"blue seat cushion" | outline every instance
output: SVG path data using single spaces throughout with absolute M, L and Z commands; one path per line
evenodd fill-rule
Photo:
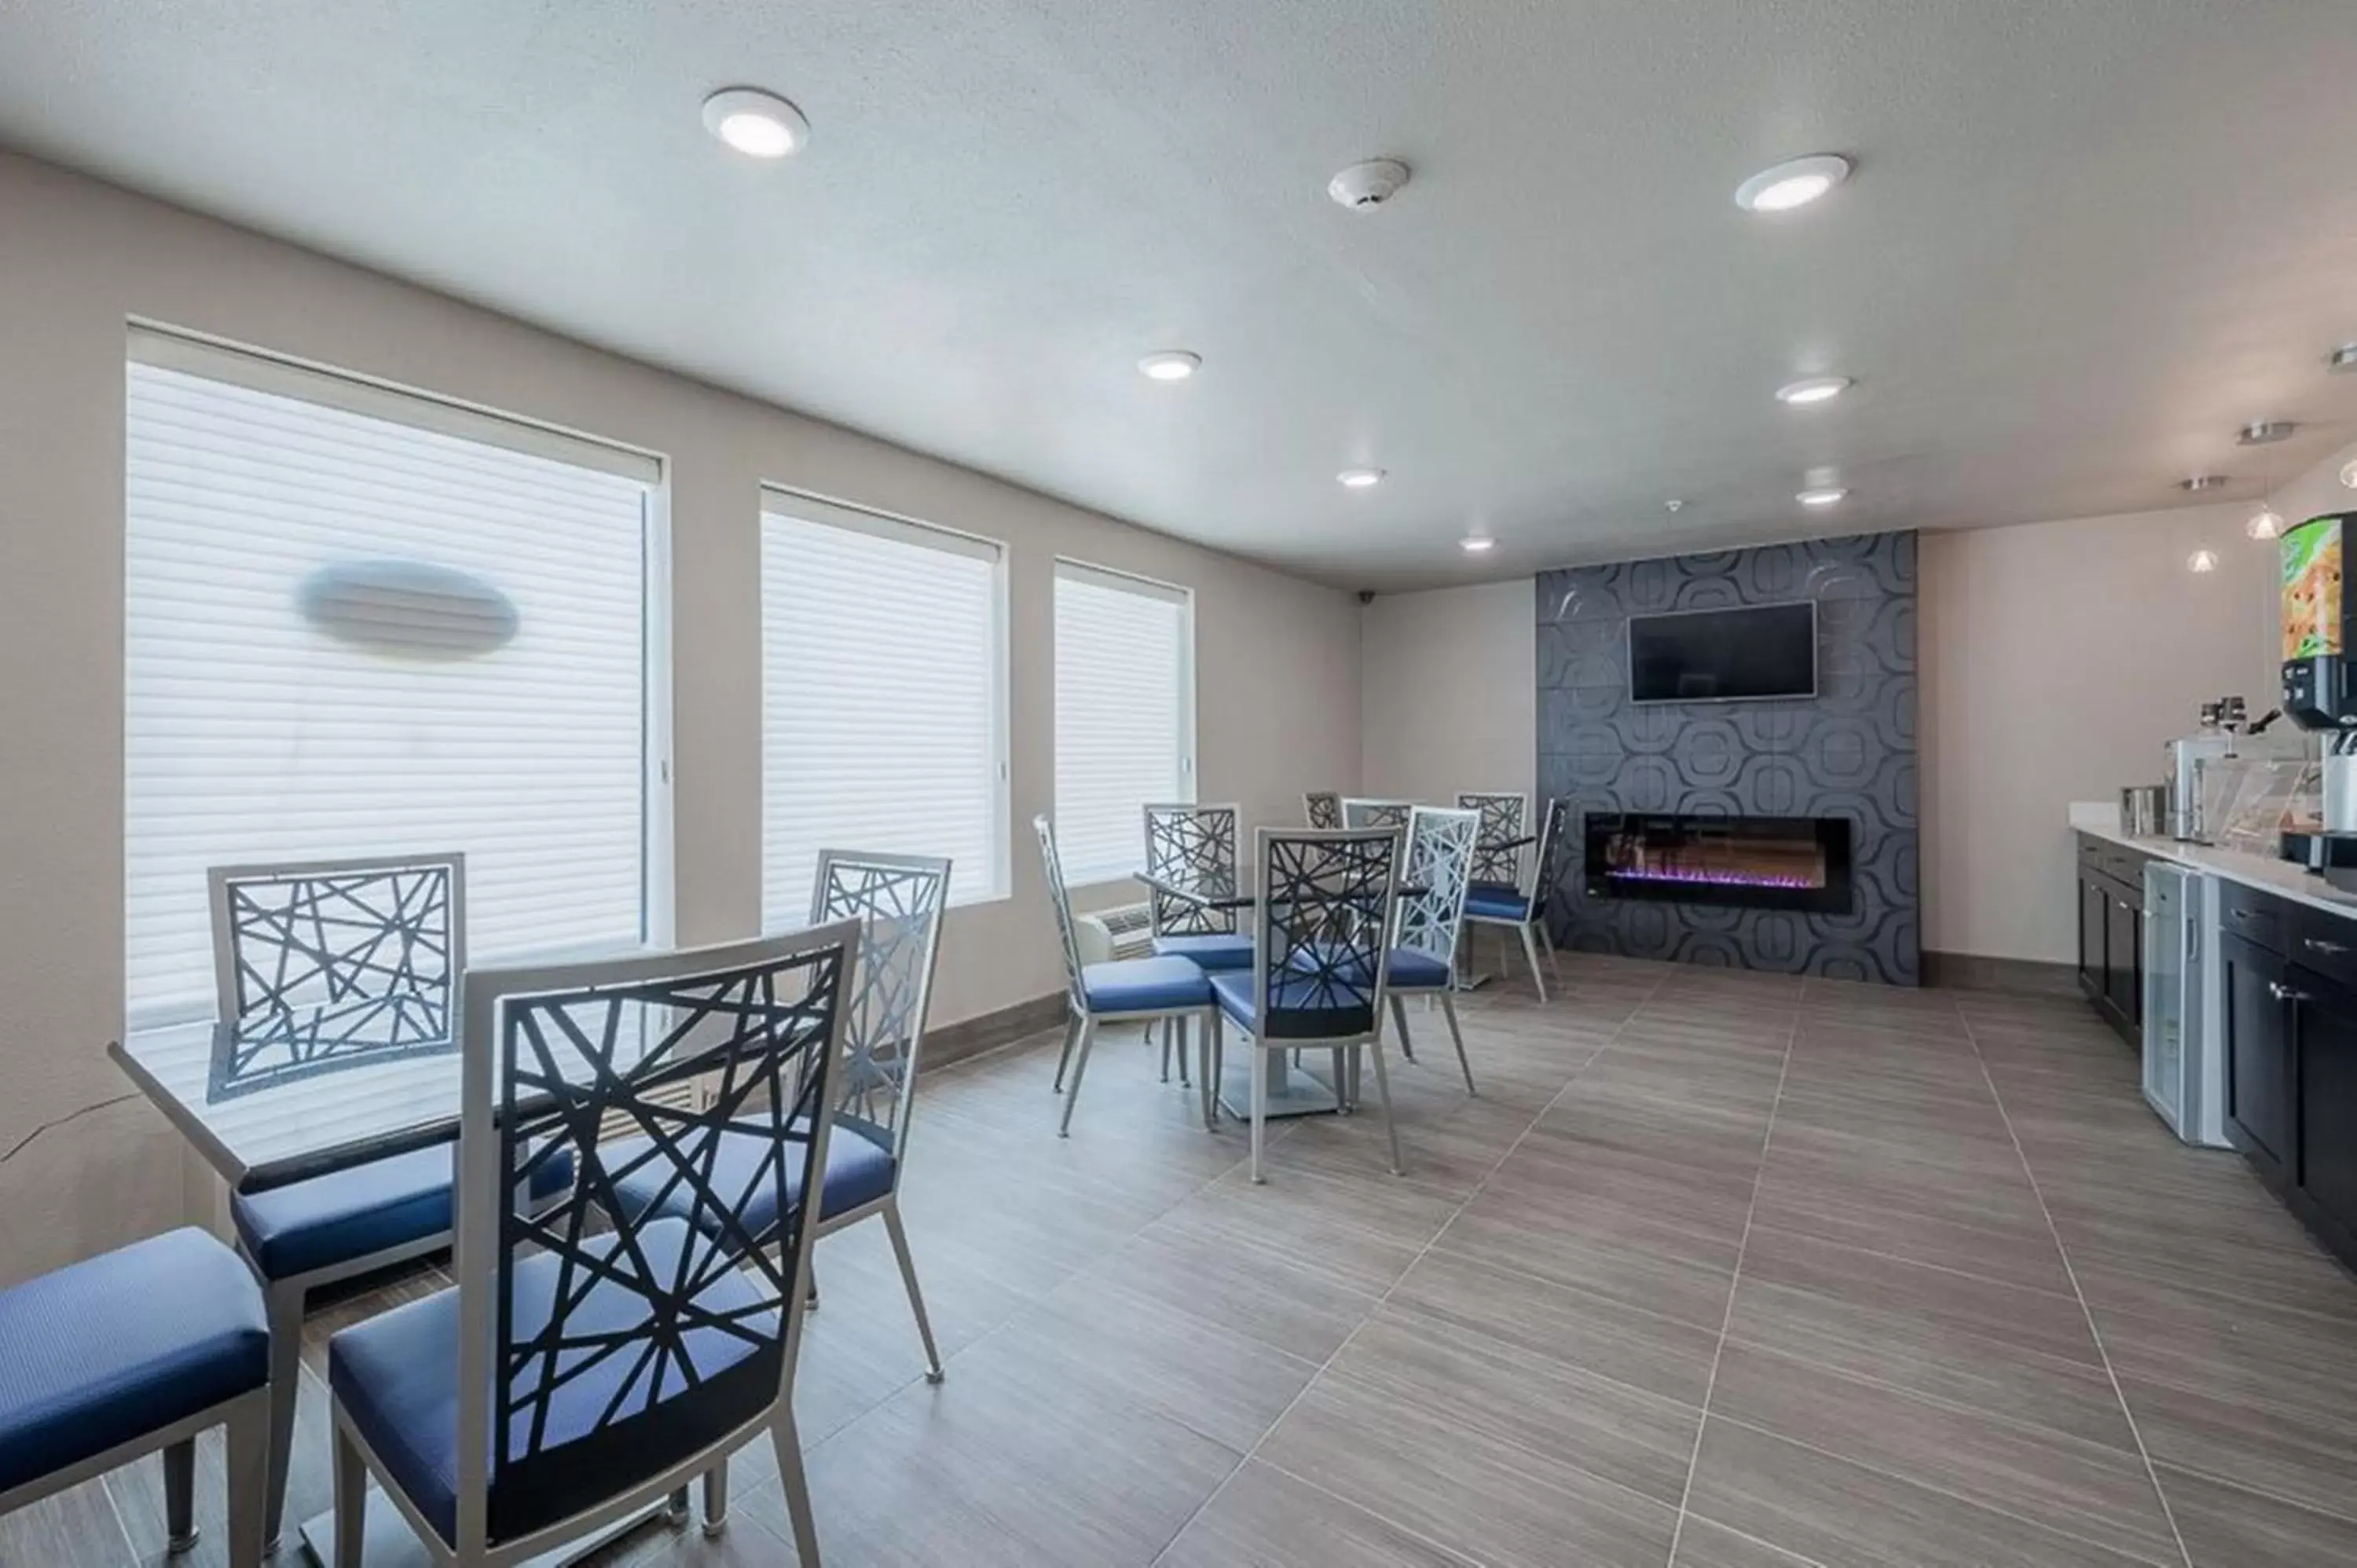
M 1443 989 L 1453 983 L 1451 966 L 1442 960 L 1417 950 L 1394 949 L 1389 958 L 1388 983 L 1393 989 L 1415 991 Z
M 0 1291 L 0 1495 L 265 1386 L 269 1376 L 269 1336 L 262 1291 L 233 1251 L 197 1229 L 186 1227 Z
M 1206 972 L 1250 969 L 1255 951 L 1253 937 L 1243 933 L 1212 933 L 1205 934 L 1164 936 L 1153 939 L 1153 950 L 1157 957 L 1174 957 L 1190 960 Z
M 455 1541 L 458 1403 L 459 1295 L 455 1286 L 334 1334 L 328 1354 L 330 1389 L 387 1472 L 447 1542 Z M 618 1352 L 568 1363 L 572 1374 L 549 1402 L 529 1512 L 493 1500 L 494 1530 L 506 1538 L 568 1516 L 655 1476 L 739 1423 L 716 1411 L 718 1430 L 679 1420 L 696 1409 L 683 1402 L 690 1383 L 677 1365 L 658 1381 L 646 1354 L 625 1344 Z M 710 1280 L 694 1296 L 696 1306 L 716 1313 L 748 1313 L 744 1335 L 706 1326 L 688 1329 L 679 1341 L 699 1395 L 716 1397 L 722 1389 L 708 1380 L 776 1348 L 777 1316 L 760 1311 L 764 1293 L 739 1269 L 691 1260 L 687 1267 Z M 575 1296 L 563 1330 L 569 1340 L 662 1334 L 647 1297 L 606 1277 L 587 1283 L 576 1263 L 567 1283 Z M 540 1253 L 513 1262 L 511 1344 L 525 1344 L 548 1327 L 565 1261 L 555 1253 Z M 676 1278 L 694 1233 L 684 1221 L 662 1218 L 637 1228 L 631 1240 L 648 1277 L 662 1283 Z M 530 1443 L 533 1406 L 519 1400 L 506 1450 L 519 1482 Z M 578 1463 L 547 1465 L 548 1451 L 578 1443 Z M 622 1245 L 619 1236 L 585 1241 L 584 1251 L 608 1256 Z M 657 1420 L 613 1427 L 660 1404 Z
M 1259 1018 L 1253 973 L 1221 972 L 1210 978 L 1221 1012 L 1257 1040 L 1340 1038 L 1371 1032 L 1373 1017 L 1372 989 L 1361 975 L 1320 978 L 1299 971 L 1285 971 L 1271 976 L 1272 1015 L 1265 1023 Z
M 734 1206 L 747 1230 L 759 1237 L 778 1222 L 776 1185 L 765 1165 L 775 1141 L 750 1132 L 695 1132 L 680 1140 L 683 1156 L 699 1167 L 706 1142 L 716 1137 L 720 1144 L 713 1164 L 712 1185 L 722 1201 Z M 843 1215 L 887 1195 L 894 1188 L 895 1168 L 887 1133 L 849 1117 L 838 1117 L 828 1141 L 826 1170 L 821 1188 L 821 1218 Z M 657 1154 L 651 1139 L 633 1139 L 603 1145 L 598 1161 L 612 1176 L 616 1202 L 633 1219 L 651 1208 L 664 1218 L 691 1219 L 696 1205 L 671 1158 Z M 791 1150 L 786 1162 L 787 1204 L 799 1203 L 802 1186 L 801 1151 Z
M 1082 970 L 1082 983 L 1090 1012 L 1099 1014 L 1141 1013 L 1178 1011 L 1208 1006 L 1211 998 L 1203 968 L 1187 958 L 1157 957 L 1087 964 Z
M 1517 892 L 1488 886 L 1469 888 L 1464 913 L 1469 918 L 1519 923 L 1526 922 L 1530 917 L 1529 900 Z
M 367 1258 L 450 1232 L 453 1227 L 452 1180 L 456 1144 L 440 1144 L 257 1193 L 232 1196 L 232 1219 L 248 1253 L 266 1279 L 283 1280 Z M 569 1147 L 554 1152 L 533 1171 L 531 1193 L 534 1200 L 553 1199 L 572 1186 L 575 1158 Z

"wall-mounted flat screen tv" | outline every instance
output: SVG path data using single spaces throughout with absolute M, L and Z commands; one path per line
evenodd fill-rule
M 1816 693 L 1816 614 L 1813 601 L 1632 617 L 1628 623 L 1631 700 L 1639 703 L 1757 700 L 1812 696 Z

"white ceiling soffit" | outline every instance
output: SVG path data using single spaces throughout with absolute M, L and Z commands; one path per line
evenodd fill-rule
M 0 5 L 0 141 L 1162 530 L 1352 586 L 1397 587 L 1599 558 L 1886 526 L 1973 526 L 2179 504 L 2176 477 L 2223 471 L 2247 494 L 2316 460 L 2357 423 L 2357 376 L 2326 376 L 2323 355 L 2357 334 L 2357 7 L 2347 1 L 1688 0 L 1677 5 L 1520 0 L 964 1 L 961 4 L 420 0 L 397 7 L 285 5 L 274 0 L 7 0 Z M 804 153 L 770 164 L 732 156 L 703 130 L 703 99 L 741 82 L 791 97 L 815 128 Z M 1744 178 L 1784 158 L 1830 150 L 1857 159 L 1852 180 L 1810 209 L 1762 219 L 1731 199 Z M 1324 195 L 1337 168 L 1376 155 L 1403 158 L 1415 179 L 1382 210 L 1352 215 Z M 1848 395 L 1813 410 L 1781 406 L 1776 387 L 1825 371 L 1858 378 Z M 1793 492 L 1821 465 L 1854 492 L 1838 509 L 1802 513 Z M 1191 381 L 1149 382 L 1137 360 L 1166 347 L 1203 356 Z M 2304 423 L 2283 445 L 2238 450 L 2232 434 L 2256 418 Z M 1346 492 L 1334 475 L 1351 465 L 1388 470 L 1380 489 Z M 1469 530 L 1500 540 L 1477 561 L 1456 548 Z

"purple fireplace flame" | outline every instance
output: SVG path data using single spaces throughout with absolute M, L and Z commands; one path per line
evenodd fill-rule
M 1617 880 L 1774 888 L 1815 888 L 1823 886 L 1822 882 L 1801 875 L 1767 873 L 1703 867 L 1658 866 L 1644 868 L 1610 868 L 1605 875 Z

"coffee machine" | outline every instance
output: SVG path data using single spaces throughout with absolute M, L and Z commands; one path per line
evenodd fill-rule
M 2320 735 L 2321 810 L 2318 826 L 2284 831 L 2282 856 L 2319 874 L 2336 888 L 2357 892 L 2357 691 L 2352 687 L 2351 637 L 2357 629 L 2357 606 L 2344 567 L 2344 555 L 2357 512 L 2319 515 L 2285 532 L 2281 540 L 2282 676 L 2283 711 L 2298 726 Z

